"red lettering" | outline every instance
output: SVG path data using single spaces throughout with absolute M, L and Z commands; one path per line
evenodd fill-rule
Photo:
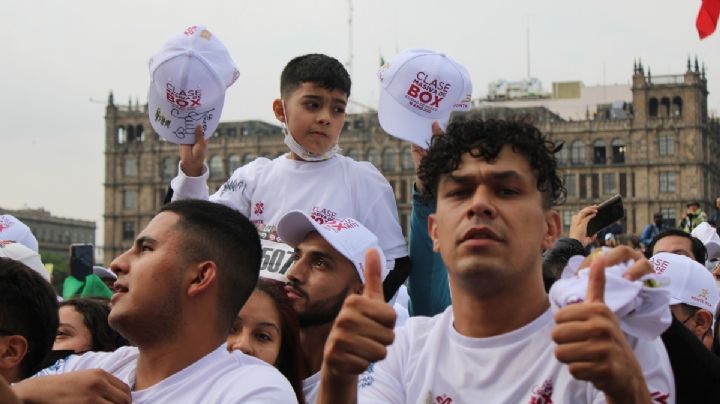
M 197 99 L 192 99 L 191 102 L 192 102 L 191 107 L 192 107 L 199 106 L 197 107 L 201 106 L 200 102 L 199 101 L 201 100 Z
M 423 92 L 419 94 L 419 97 L 418 97 L 420 101 L 427 104 L 430 100 L 431 102 L 433 95 L 428 92 Z
M 178 99 L 174 102 L 177 103 L 175 104 L 181 107 L 187 107 L 188 105 L 188 104 L 187 100 L 182 99 Z
M 441 98 L 436 96 L 435 99 L 435 101 L 430 105 L 435 107 L 440 108 L 439 103 L 445 98 Z
M 412 97 L 417 98 L 418 94 L 421 88 L 414 84 L 411 84 L 406 94 Z

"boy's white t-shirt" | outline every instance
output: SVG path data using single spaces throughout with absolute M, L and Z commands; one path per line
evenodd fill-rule
M 514 404 L 519 403 L 605 403 L 605 395 L 588 382 L 576 380 L 569 372 L 567 365 L 560 363 L 554 355 L 555 344 L 551 340 L 551 332 L 555 324 L 550 309 L 522 328 L 502 335 L 486 338 L 469 338 L 461 335 L 454 329 L 452 307 L 448 307 L 444 312 L 434 317 L 413 317 L 396 334 L 395 342 L 389 347 L 386 359 L 371 366 L 358 380 L 358 403 L 418 403 L 453 404 L 485 402 Z M 639 340 L 632 345 L 642 369 L 650 392 L 656 402 L 675 403 L 674 380 L 667 353 L 661 340 L 657 338 L 651 341 Z
M 228 353 L 224 344 L 215 350 L 177 373 L 146 389 L 132 392 L 132 403 L 275 403 L 280 404 L 297 402 L 295 394 L 286 378 L 275 368 L 265 362 L 236 350 Z M 89 352 L 79 356 L 73 355 L 40 372 L 35 376 L 42 376 L 95 368 L 103 369 L 130 386 L 134 385 L 138 353 L 137 347 L 122 347 L 113 352 Z
M 353 217 L 377 236 L 386 259 L 391 260 L 407 256 L 407 248 L 398 219 L 397 208 L 392 188 L 379 171 L 370 162 L 360 162 L 338 154 L 325 161 L 311 162 L 292 160 L 287 153 L 272 160 L 261 157 L 235 170 L 231 176 L 215 194 L 209 196 L 207 184 L 208 170 L 206 165 L 200 177 L 188 177 L 181 170 L 171 183 L 174 192 L 173 199 L 207 199 L 237 209 L 259 228 L 265 255 L 261 269 L 263 273 L 270 272 L 284 274 L 290 262 L 291 247 L 279 242 L 275 227 L 285 213 L 296 209 L 306 212 L 320 224 L 337 218 Z

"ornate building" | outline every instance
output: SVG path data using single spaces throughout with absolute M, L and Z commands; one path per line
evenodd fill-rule
M 501 117 L 506 118 L 530 117 L 540 129 L 554 140 L 566 144 L 558 154 L 568 194 L 567 204 L 559 207 L 566 231 L 574 213 L 582 207 L 600 202 L 616 193 L 622 194 L 626 210 L 625 226 L 628 233 L 639 233 L 659 210 L 670 224 L 677 224 L 689 201 L 699 201 L 706 211 L 720 192 L 720 164 L 716 157 L 720 151 L 720 122 L 708 117 L 706 78 L 696 62 L 693 69 L 689 60 L 686 73 L 677 75 L 653 76 L 637 63 L 632 78 L 632 100 L 625 104 L 597 105 L 595 116 L 581 121 L 568 121 L 544 107 L 522 108 L 484 106 L 457 116 L 453 119 Z M 146 225 L 163 201 L 169 182 L 176 174 L 179 154 L 177 145 L 168 143 L 153 133 L 145 107 L 116 105 L 111 93 L 106 110 L 105 261 L 109 260 L 130 246 L 136 233 Z M 414 173 L 409 144 L 388 136 L 378 125 L 376 113 L 348 115 L 340 142 L 343 152 L 357 160 L 368 160 L 378 167 L 394 188 L 402 227 L 407 236 Z M 259 156 L 274 157 L 286 152 L 281 128 L 260 121 L 222 122 L 209 142 L 207 161 L 210 171 L 210 191 L 218 189 L 234 169 Z

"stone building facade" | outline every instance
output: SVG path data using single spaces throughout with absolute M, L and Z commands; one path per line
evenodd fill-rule
M 528 117 L 552 139 L 565 145 L 558 155 L 568 195 L 566 204 L 559 207 L 566 231 L 574 213 L 582 207 L 599 202 L 617 193 L 622 194 L 626 210 L 625 227 L 628 234 L 638 234 L 651 219 L 654 212 L 662 211 L 669 224 L 677 225 L 688 202 L 698 201 L 706 211 L 713 208 L 713 202 L 720 193 L 720 164 L 716 157 L 720 151 L 720 122 L 708 116 L 706 79 L 696 60 L 694 68 L 688 59 L 686 73 L 676 75 L 654 76 L 640 64 L 635 64 L 632 79 L 632 97 L 619 115 L 612 105 L 597 105 L 595 116 L 579 121 L 568 121 L 544 107 L 522 108 L 484 106 L 459 115 L 453 119 Z M 106 262 L 129 247 L 136 233 L 144 227 L 162 203 L 170 180 L 176 175 L 179 156 L 178 146 L 165 141 L 152 132 L 145 106 L 116 105 L 111 94 L 106 108 L 105 239 L 104 255 Z M 402 227 L 407 236 L 414 173 L 409 144 L 388 136 L 379 126 L 375 113 L 348 114 L 340 143 L 343 153 L 357 160 L 368 160 L 378 167 L 394 188 Z M 222 122 L 209 142 L 207 161 L 210 171 L 209 187 L 212 192 L 218 189 L 234 169 L 258 156 L 275 157 L 287 152 L 280 127 L 259 121 Z

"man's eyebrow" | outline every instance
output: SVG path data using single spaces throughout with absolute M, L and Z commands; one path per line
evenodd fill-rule
M 141 236 L 135 240 L 135 245 L 140 246 L 144 244 L 156 244 L 157 242 L 158 241 L 148 236 Z
M 489 180 L 494 181 L 517 180 L 524 180 L 523 176 L 514 170 L 506 170 L 504 171 L 490 172 L 485 175 Z M 449 173 L 443 178 L 446 180 L 457 183 L 461 184 L 465 184 L 473 182 L 475 176 L 471 174 L 465 174 Z

